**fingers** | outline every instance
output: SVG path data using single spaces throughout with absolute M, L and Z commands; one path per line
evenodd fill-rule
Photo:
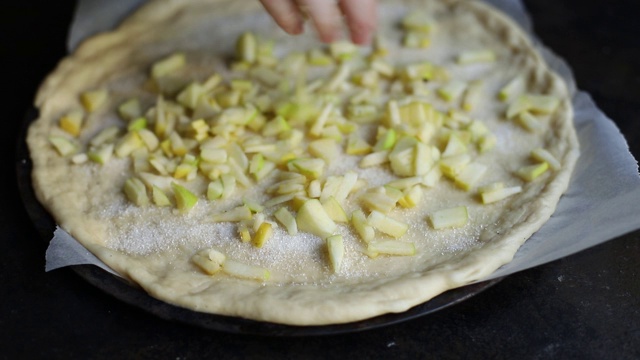
M 300 10 L 294 0 L 260 0 L 260 1 L 266 10 L 281 28 L 286 32 L 293 35 L 299 34 L 303 32 L 304 19 Z
M 376 0 L 340 0 L 339 4 L 342 12 L 345 16 L 347 25 L 348 25 L 352 42 L 359 44 L 368 44 L 371 40 L 377 24 L 377 17 Z
M 298 4 L 301 10 L 309 16 L 316 30 L 321 41 L 328 43 L 337 40 L 340 36 L 342 25 L 342 14 L 335 0 L 297 0 Z
M 349 30 L 351 39 L 354 43 L 363 45 L 370 42 L 377 23 L 377 17 L 376 0 L 259 0 L 281 28 L 289 34 L 302 34 L 305 16 L 311 20 L 321 41 L 328 43 L 340 39 L 345 21 Z

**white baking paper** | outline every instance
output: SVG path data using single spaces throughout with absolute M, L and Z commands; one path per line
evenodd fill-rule
M 552 68 L 565 78 L 574 95 L 575 121 L 581 147 L 581 156 L 577 164 L 570 187 L 559 203 L 556 211 L 547 223 L 520 248 L 513 261 L 503 266 L 485 280 L 501 277 L 564 257 L 615 238 L 640 228 L 640 179 L 637 162 L 630 153 L 626 140 L 617 127 L 596 105 L 588 94 L 576 88 L 574 78 L 568 65 L 537 40 L 532 32 L 532 25 L 521 0 L 485 0 L 510 15 L 529 32 Z M 68 44 L 70 52 L 85 38 L 98 32 L 112 28 L 128 13 L 142 4 L 145 0 L 80 0 L 70 32 Z M 79 264 L 93 264 L 111 270 L 59 227 L 55 232 L 46 254 L 46 270 Z

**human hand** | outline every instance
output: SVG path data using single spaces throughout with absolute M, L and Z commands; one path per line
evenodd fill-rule
M 369 43 L 375 30 L 377 22 L 376 0 L 259 0 L 281 28 L 289 34 L 299 34 L 303 32 L 303 28 L 306 17 L 310 18 L 316 30 L 321 41 L 328 43 L 339 39 L 346 22 L 352 43 L 363 45 Z

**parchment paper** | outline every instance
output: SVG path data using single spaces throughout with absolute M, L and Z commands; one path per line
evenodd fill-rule
M 575 122 L 581 147 L 581 156 L 577 164 L 569 189 L 561 199 L 555 212 L 548 222 L 523 245 L 516 254 L 513 261 L 503 266 L 485 280 L 504 276 L 561 258 L 615 238 L 640 228 L 640 179 L 637 162 L 630 153 L 626 140 L 617 127 L 596 105 L 588 94 L 577 89 L 570 67 L 560 58 L 547 49 L 533 34 L 531 21 L 521 0 L 485 0 L 513 17 L 531 35 L 552 68 L 565 78 L 574 96 Z M 80 0 L 69 32 L 68 47 L 70 52 L 85 38 L 98 32 L 113 28 L 124 16 L 144 2 L 144 0 Z M 46 271 L 70 265 L 93 264 L 113 272 L 62 229 L 58 228 L 55 232 L 46 254 Z

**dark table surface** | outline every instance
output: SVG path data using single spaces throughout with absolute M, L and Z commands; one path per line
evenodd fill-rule
M 513 275 L 466 301 L 423 317 L 377 329 L 339 335 L 289 338 L 237 335 L 164 320 L 107 295 L 67 268 L 45 273 L 44 266 L 47 243 L 39 235 L 25 209 L 16 184 L 16 142 L 21 124 L 39 83 L 65 54 L 65 42 L 74 7 L 72 0 L 42 2 L 4 2 L 0 7 L 1 26 L 2 102 L 1 135 L 3 171 L 7 176 L 1 191 L 0 216 L 0 359 L 90 359 L 149 358 L 159 359 L 326 358 L 427 358 L 450 359 L 466 358 L 529 359 L 640 359 L 640 231 L 633 232 L 568 257 Z M 637 1 L 526 0 L 526 4 L 533 18 L 536 34 L 555 52 L 566 59 L 574 70 L 579 88 L 590 93 L 601 108 L 619 126 L 636 158 L 640 157 L 640 25 L 640 5 Z

